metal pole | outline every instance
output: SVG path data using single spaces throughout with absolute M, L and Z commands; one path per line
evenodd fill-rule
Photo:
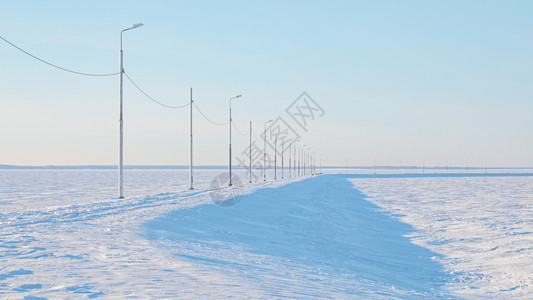
M 263 163 L 263 181 L 266 181 L 266 134 L 267 136 L 266 128 L 266 124 L 271 122 L 274 120 L 269 120 L 264 123 L 264 147 L 263 158 L 264 156 Z
M 264 150 L 263 154 L 264 158 L 263 163 L 263 181 L 266 181 L 266 133 L 266 125 L 267 123 L 265 121 L 264 128 Z
M 124 199 L 123 192 L 123 75 L 124 71 L 123 62 L 123 51 L 122 42 L 123 32 L 139 27 L 144 25 L 141 23 L 136 23 L 132 27 L 122 30 L 120 34 L 120 94 L 120 101 L 119 124 L 120 130 L 119 145 L 119 199 Z
M 123 192 L 123 71 L 124 73 L 123 64 L 123 57 L 122 40 L 122 36 L 123 30 L 120 35 L 120 101 L 119 130 L 120 134 L 119 143 L 119 199 L 124 199 Z
M 275 158 L 275 166 L 274 171 L 275 171 L 274 175 L 274 179 L 277 180 L 277 136 L 279 135 L 275 135 L 275 156 L 274 154 Z
M 301 158 L 301 149 L 298 149 L 298 176 L 300 176 L 300 172 Z
M 282 138 L 282 149 L 281 158 L 282 162 L 281 169 L 282 179 L 284 179 L 284 138 Z
M 232 186 L 232 147 L 231 143 L 232 131 L 231 132 L 232 124 L 231 105 L 231 101 L 234 99 L 241 97 L 243 95 L 238 95 L 234 97 L 231 97 L 229 100 L 229 186 Z
M 249 162 L 249 183 L 252 183 L 252 121 L 250 121 L 250 134 L 249 140 L 250 138 Z
M 295 178 L 297 176 L 296 169 L 296 161 L 297 157 L 296 153 L 297 149 L 296 148 L 296 144 L 297 140 L 296 139 L 293 149 L 293 174 Z
M 229 186 L 232 186 L 232 177 L 231 160 L 231 129 L 232 125 L 231 110 L 231 99 L 230 97 L 229 104 Z
M 192 88 L 190 88 L 190 139 L 190 163 L 189 167 L 190 183 L 190 189 L 194 189 L 193 184 L 193 105 Z
M 298 148 L 299 149 L 295 149 L 295 159 L 299 160 L 298 161 L 298 165 L 296 170 L 295 168 L 295 173 L 296 171 L 297 169 L 297 174 L 299 177 L 300 173 L 300 170 L 299 172 L 300 166 L 300 158 L 299 153 L 300 155 L 300 149 Z
M 292 144 L 293 143 L 289 144 L 289 167 L 288 165 L 289 178 L 291 178 L 291 166 L 292 150 Z
M 304 148 L 303 153 L 303 174 L 305 177 L 306 173 L 306 152 Z

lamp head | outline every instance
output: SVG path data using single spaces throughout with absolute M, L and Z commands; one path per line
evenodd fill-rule
M 132 25 L 132 29 L 135 28 L 143 26 L 143 23 L 137 23 Z

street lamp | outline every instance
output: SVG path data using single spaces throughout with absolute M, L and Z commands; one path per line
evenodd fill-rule
M 303 176 L 307 175 L 306 174 L 306 149 L 307 145 L 305 143 L 302 148 L 302 155 L 303 171 Z
M 231 100 L 236 99 L 242 97 L 242 95 L 236 95 L 238 96 L 231 97 L 229 100 L 229 186 L 232 186 L 232 173 L 231 148 L 231 130 L 232 126 L 231 107 Z
M 281 159 L 281 169 L 282 179 L 284 179 L 284 137 L 282 137 L 282 142 Z
M 299 175 L 299 163 L 297 149 L 296 144 L 299 140 L 300 139 L 296 139 L 294 143 L 293 152 L 294 156 L 293 161 L 294 177 L 298 177 Z M 298 165 L 298 169 L 297 169 L 297 165 Z M 298 159 L 298 163 L 297 162 Z M 298 170 L 298 173 L 297 171 Z
M 291 178 L 291 166 L 292 150 L 292 143 L 290 143 L 289 146 L 289 162 L 288 166 L 289 178 Z
M 120 146 L 119 155 L 119 199 L 124 199 L 123 192 L 123 72 L 124 74 L 123 59 L 122 36 L 123 32 L 143 26 L 143 23 L 132 24 L 132 27 L 122 30 L 120 34 L 120 108 L 119 123 L 120 131 L 119 148 Z
M 310 156 L 311 162 L 311 175 L 315 175 L 315 152 L 311 150 L 311 158 Z
M 274 180 L 277 180 L 277 139 L 278 135 L 276 133 L 275 138 L 275 144 L 274 151 L 275 149 L 274 158 Z
M 250 142 L 249 151 L 249 183 L 252 183 L 252 121 L 250 121 L 250 127 L 249 138 Z
M 266 145 L 266 134 L 267 136 L 266 128 L 266 124 L 267 124 L 274 121 L 273 120 L 269 120 L 264 123 L 264 153 L 263 172 L 263 178 L 265 182 L 266 180 Z

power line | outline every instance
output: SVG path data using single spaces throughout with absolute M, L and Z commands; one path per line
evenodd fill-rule
M 186 107 L 190 105 L 190 103 L 184 104 L 186 105 L 176 106 L 171 106 L 160 102 L 156 100 L 150 96 L 145 92 L 130 78 L 126 72 L 124 72 L 124 74 L 129 81 L 143 94 L 149 99 L 158 104 L 165 107 L 170 108 L 182 108 Z
M 249 135 L 249 133 L 242 133 L 237 127 L 233 121 L 232 124 L 233 126 L 239 134 L 244 136 L 245 135 Z
M 224 123 L 218 123 L 211 120 L 206 116 L 205 115 L 199 108 L 196 104 L 197 103 L 193 101 L 193 104 L 203 117 L 208 121 L 215 125 L 222 126 L 226 125 L 230 122 L 229 121 Z
M 22 49 L 1 36 L 0 35 L 0 39 L 1 39 L 10 45 L 22 52 L 33 58 L 58 69 L 72 73 L 80 75 L 91 76 L 112 76 L 120 74 L 118 73 L 120 72 L 112 73 L 96 74 L 92 73 L 88 73 L 80 72 L 65 68 L 59 66 L 51 63 L 40 58 Z

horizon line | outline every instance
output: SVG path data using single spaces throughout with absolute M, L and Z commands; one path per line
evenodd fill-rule
M 348 168 L 355 169 L 429 169 L 459 169 L 463 170 L 470 169 L 474 170 L 495 169 L 533 169 L 531 166 L 527 167 L 526 166 L 520 167 L 485 166 L 481 167 L 467 166 L 398 166 L 392 165 L 370 166 L 352 165 L 354 166 L 338 166 L 331 165 L 327 166 L 320 166 L 322 167 L 315 166 L 315 169 L 344 169 Z M 118 169 L 118 165 L 108 165 L 104 164 L 100 165 L 97 164 L 93 165 L 20 165 L 0 164 L 0 169 Z M 124 168 L 131 169 L 189 169 L 189 165 L 169 165 L 147 164 L 132 164 L 128 165 L 124 165 Z M 229 167 L 226 165 L 197 165 L 192 168 L 207 169 L 223 169 Z M 233 166 L 233 168 L 242 169 L 247 169 L 249 166 Z

